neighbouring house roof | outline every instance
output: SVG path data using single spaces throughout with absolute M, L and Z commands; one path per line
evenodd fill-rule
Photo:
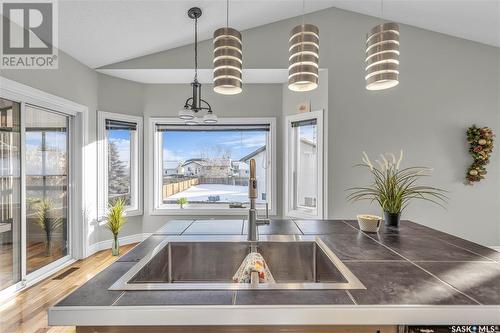
M 203 166 L 207 165 L 206 160 L 199 158 L 192 158 L 194 159 L 189 159 L 185 161 L 182 165 L 183 166 L 185 166 L 192 163 L 195 163 L 201 166 Z
M 183 167 L 189 164 L 194 163 L 195 163 L 203 167 L 231 167 L 231 161 L 230 159 L 222 158 L 211 158 L 207 159 L 197 158 L 193 158 L 195 159 L 190 159 L 185 161 L 182 165 Z
M 241 158 L 240 161 L 244 162 L 247 161 L 253 157 L 266 150 L 266 146 L 265 145 L 252 152 Z
M 164 161 L 163 164 L 164 169 L 177 169 L 180 164 L 180 162 L 178 161 Z

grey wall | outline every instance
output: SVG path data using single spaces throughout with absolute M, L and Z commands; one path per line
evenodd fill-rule
M 371 92 L 364 89 L 364 40 L 366 32 L 381 21 L 374 18 L 333 8 L 308 15 L 306 21 L 319 25 L 321 37 L 320 67 L 328 69 L 329 195 L 329 218 L 354 218 L 358 212 L 380 213 L 378 207 L 361 204 L 348 204 L 345 199 L 345 189 L 353 185 L 366 183 L 369 177 L 351 166 L 359 162 L 363 150 L 372 155 L 405 149 L 405 165 L 424 165 L 436 169 L 429 183 L 449 190 L 450 202 L 446 210 L 423 203 L 414 203 L 405 214 L 406 218 L 488 245 L 500 245 L 500 211 L 497 206 L 500 201 L 500 182 L 498 170 L 498 153 L 494 153 L 486 180 L 471 187 L 463 185 L 465 169 L 470 161 L 465 140 L 465 129 L 471 125 L 489 126 L 496 130 L 500 129 L 500 49 L 404 25 L 401 26 L 401 85 L 388 91 Z M 286 68 L 288 31 L 301 20 L 295 18 L 243 31 L 245 68 Z M 188 46 L 116 64 L 109 68 L 191 68 L 191 47 Z M 211 40 L 200 44 L 200 68 L 211 68 Z M 287 105 L 295 103 L 288 93 L 283 98 L 284 114 L 291 112 Z
M 144 105 L 144 99 L 145 85 L 134 82 L 121 79 L 98 73 L 98 110 L 102 111 L 118 113 L 131 115 L 142 116 Z M 142 233 L 142 216 L 132 216 L 127 218 L 127 222 L 120 233 L 121 236 L 127 236 Z M 101 224 L 98 228 L 99 241 L 111 239 L 111 233 Z
M 211 85 L 203 85 L 202 90 L 203 98 L 210 102 L 213 109 L 219 117 L 277 117 L 277 164 L 282 165 L 282 135 L 280 126 L 282 113 L 281 95 L 282 89 L 282 84 L 247 84 L 242 93 L 236 96 L 224 96 L 213 92 Z M 144 115 L 146 120 L 149 117 L 176 117 L 185 100 L 191 92 L 191 85 L 183 84 L 175 85 L 170 84 L 166 85 L 147 85 L 145 91 Z M 149 202 L 153 193 L 152 184 L 148 181 L 149 175 L 152 171 L 152 157 L 148 155 L 147 142 L 145 152 L 145 179 L 145 212 L 143 222 L 143 232 L 147 233 L 155 231 L 167 221 L 171 219 L 191 218 L 188 216 L 153 216 L 149 214 Z M 277 191 L 278 198 L 282 198 L 282 179 L 278 168 Z M 281 200 L 277 201 L 277 210 L 281 215 Z M 226 216 L 221 218 L 236 218 L 233 216 Z

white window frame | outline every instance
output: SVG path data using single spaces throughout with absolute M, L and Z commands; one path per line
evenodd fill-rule
M 150 193 L 152 200 L 150 200 L 149 211 L 150 215 L 182 215 L 203 216 L 226 215 L 246 216 L 249 208 L 197 209 L 188 209 L 166 208 L 159 203 L 162 197 L 162 190 L 161 186 L 157 186 L 162 178 L 162 173 L 161 162 L 158 158 L 161 154 L 161 136 L 156 133 L 156 124 L 184 124 L 185 122 L 179 118 L 165 117 L 150 117 L 148 123 L 148 138 L 149 156 L 148 160 L 151 161 L 149 183 L 151 187 Z M 232 124 L 236 125 L 251 124 L 268 124 L 270 128 L 268 145 L 266 149 L 268 165 L 270 165 L 267 176 L 270 181 L 267 181 L 268 187 L 266 197 L 271 199 L 269 203 L 269 215 L 276 215 L 277 211 L 277 189 L 276 166 L 277 162 L 276 157 L 276 118 L 272 117 L 262 117 L 258 118 L 218 118 L 218 124 Z M 260 209 L 259 214 L 265 214 L 265 210 Z
M 87 159 L 88 153 L 85 148 L 88 143 L 88 130 L 89 116 L 87 107 L 69 100 L 45 92 L 0 76 L 0 97 L 16 102 L 21 103 L 21 220 L 24 224 L 26 219 L 25 166 L 25 108 L 27 104 L 57 112 L 64 115 L 72 117 L 69 124 L 69 157 L 68 202 L 68 254 L 61 258 L 27 275 L 26 262 L 26 230 L 25 225 L 21 225 L 21 281 L 1 291 L 0 297 L 9 296 L 16 292 L 32 285 L 53 274 L 59 270 L 86 256 L 89 240 L 88 234 L 89 226 L 88 222 L 92 215 L 86 209 L 89 199 L 89 193 L 85 185 L 87 179 L 92 179 L 92 175 L 88 168 Z
M 135 135 L 132 139 L 131 150 L 131 159 L 130 164 L 131 168 L 130 172 L 131 176 L 131 199 L 132 205 L 126 207 L 125 216 L 139 216 L 143 214 L 143 191 L 142 187 L 143 163 L 143 117 L 103 111 L 98 111 L 98 122 L 97 126 L 98 138 L 98 217 L 101 219 L 106 215 L 108 202 L 108 141 L 106 133 L 106 120 L 112 120 L 129 122 L 138 124 Z
M 327 198 L 328 186 L 325 185 L 328 183 L 327 173 L 328 167 L 328 148 L 327 131 L 324 125 L 326 123 L 323 110 L 291 115 L 286 117 L 284 125 L 285 144 L 284 155 L 285 166 L 284 181 L 284 200 L 283 205 L 286 216 L 294 218 L 315 219 L 325 219 L 328 215 L 328 202 Z M 317 149 L 318 153 L 317 176 L 318 191 L 317 196 L 317 212 L 306 208 L 300 209 L 294 209 L 291 201 L 294 181 L 293 180 L 293 173 L 294 153 L 290 151 L 294 140 L 292 126 L 293 122 L 308 120 L 317 119 Z

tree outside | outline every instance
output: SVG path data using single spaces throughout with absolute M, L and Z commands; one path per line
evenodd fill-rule
M 114 202 L 117 198 L 122 198 L 126 201 L 126 205 L 130 205 L 131 196 L 130 189 L 130 171 L 125 161 L 120 159 L 119 152 L 115 142 L 111 141 L 108 144 L 108 200 L 110 203 Z

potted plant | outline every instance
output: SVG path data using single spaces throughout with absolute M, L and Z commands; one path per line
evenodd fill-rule
M 376 160 L 376 166 L 372 163 L 367 154 L 363 151 L 363 163 L 356 165 L 365 168 L 370 172 L 373 177 L 373 182 L 369 185 L 365 187 L 354 187 L 347 190 L 351 192 L 348 196 L 349 201 L 369 200 L 371 202 L 377 201 L 384 213 L 385 224 L 390 227 L 398 227 L 400 219 L 401 213 L 413 199 L 425 200 L 443 206 L 447 199 L 445 190 L 434 187 L 416 184 L 423 177 L 429 176 L 431 169 L 424 167 L 417 167 L 399 168 L 403 157 L 402 150 L 397 161 L 394 154 L 380 155 L 382 160 Z
M 183 197 L 180 198 L 176 200 L 177 204 L 179 204 L 181 209 L 183 209 L 185 204 L 189 203 L 188 202 L 187 198 Z
M 53 209 L 53 203 L 49 198 L 39 200 L 36 209 L 36 214 L 35 212 L 37 218 L 36 223 L 43 231 L 45 235 L 45 250 L 46 256 L 52 256 L 52 236 L 54 232 L 62 226 L 63 222 L 61 218 L 51 216 L 51 212 Z
M 119 256 L 119 248 L 118 235 L 121 229 L 126 222 L 125 215 L 125 208 L 126 204 L 124 198 L 118 198 L 109 204 L 107 216 L 107 220 L 106 227 L 110 230 L 113 235 L 112 254 L 114 256 Z

